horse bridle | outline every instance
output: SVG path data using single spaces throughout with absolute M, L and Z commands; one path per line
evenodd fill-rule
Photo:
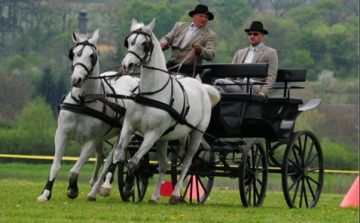
M 139 66 L 140 66 L 147 61 L 147 57 L 148 58 L 150 59 L 153 51 L 154 46 L 152 41 L 151 34 L 144 32 L 140 29 L 134 31 L 128 36 L 127 36 L 124 42 L 124 45 L 127 49 L 128 47 L 128 39 L 131 35 L 136 34 L 136 36 L 131 42 L 132 47 L 136 42 L 137 37 L 141 34 L 145 36 L 146 40 L 143 44 L 144 44 L 144 48 L 145 54 L 143 58 L 142 58 L 136 53 L 134 51 L 128 50 L 127 53 L 130 53 L 137 57 L 140 61 L 140 63 L 136 65 Z M 146 38 L 149 37 L 149 40 Z
M 87 41 L 77 43 L 74 47 L 70 49 L 69 54 L 69 58 L 72 62 L 73 61 L 74 53 L 73 51 L 76 46 L 82 45 L 83 46 L 80 51 L 77 52 L 77 56 L 81 56 L 85 46 L 90 46 L 94 53 L 94 54 L 91 55 L 91 68 L 89 69 L 82 63 L 78 62 L 75 64 L 71 66 L 71 71 L 73 71 L 75 67 L 75 66 L 79 65 L 85 69 L 87 73 L 87 74 L 85 77 L 85 79 L 90 75 L 92 74 L 95 66 L 97 62 L 98 58 L 96 50 L 97 50 L 95 45 L 91 43 L 90 43 L 86 40 Z

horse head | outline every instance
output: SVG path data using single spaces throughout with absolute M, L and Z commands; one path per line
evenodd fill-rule
M 124 45 L 128 50 L 126 55 L 122 63 L 123 69 L 126 74 L 132 73 L 136 66 L 140 66 L 146 62 L 150 59 L 153 51 L 154 46 L 153 39 L 153 35 L 152 31 L 155 25 L 155 19 L 153 19 L 151 23 L 147 25 L 142 24 L 144 23 L 139 23 L 134 19 L 132 19 L 131 33 L 125 40 Z
M 71 66 L 72 71 L 71 82 L 73 87 L 81 88 L 85 80 L 93 73 L 94 69 L 98 70 L 98 57 L 95 45 L 99 37 L 99 30 L 96 30 L 93 35 L 90 39 L 80 37 L 80 36 L 73 31 L 72 36 L 73 41 L 76 45 L 69 51 L 69 59 L 72 60 L 72 68 Z

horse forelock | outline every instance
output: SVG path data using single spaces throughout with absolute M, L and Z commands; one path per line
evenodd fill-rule
M 142 23 L 138 23 L 136 24 L 131 26 L 131 29 L 130 27 L 131 32 L 135 31 L 136 30 L 144 28 L 146 26 Z

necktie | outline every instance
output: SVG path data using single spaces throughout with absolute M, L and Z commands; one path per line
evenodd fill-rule
M 252 63 L 252 62 L 254 55 L 254 54 L 256 50 L 254 49 L 250 49 L 248 53 L 244 62 L 245 63 Z
M 193 36 L 196 30 L 197 29 L 193 26 L 190 26 L 189 30 L 188 31 L 182 40 L 180 44 L 180 47 L 182 48 L 186 47 L 185 46 Z

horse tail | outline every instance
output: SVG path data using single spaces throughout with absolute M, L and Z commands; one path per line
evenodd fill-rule
M 207 84 L 203 84 L 203 85 L 208 93 L 211 101 L 211 104 L 212 108 L 215 107 L 216 104 L 220 101 L 221 95 L 218 89 L 213 86 Z

